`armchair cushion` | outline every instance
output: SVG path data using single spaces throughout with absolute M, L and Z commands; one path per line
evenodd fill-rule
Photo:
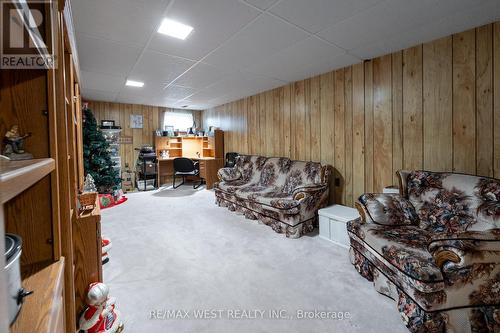
M 395 274 L 400 277 L 401 281 L 408 284 L 408 289 L 415 288 L 423 292 L 432 292 L 442 290 L 444 286 L 441 270 L 437 267 L 431 254 L 427 251 L 426 246 L 431 235 L 417 226 L 408 226 L 396 227 L 365 223 L 364 224 L 357 221 L 352 221 L 347 224 L 348 231 L 352 239 L 356 240 L 361 246 L 366 247 Z
M 418 215 L 410 201 L 398 194 L 367 193 L 360 196 L 359 201 L 362 210 L 361 215 L 365 218 L 365 222 L 369 222 L 381 225 L 401 226 L 402 225 L 417 225 L 419 221 Z
M 500 180 L 496 179 L 463 174 L 422 171 L 412 171 L 407 176 L 406 191 L 409 200 L 414 206 L 420 218 L 420 228 L 432 230 L 436 233 L 445 232 L 451 234 L 468 230 L 484 230 L 494 228 L 500 228 Z

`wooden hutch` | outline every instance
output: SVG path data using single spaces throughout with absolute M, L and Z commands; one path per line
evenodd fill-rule
M 79 215 L 77 202 L 79 191 L 83 185 L 82 117 L 79 84 L 79 68 L 75 45 L 73 26 L 69 1 L 53 0 L 40 6 L 45 21 L 38 28 L 38 33 L 45 38 L 41 47 L 39 40 L 31 40 L 32 45 L 37 45 L 36 52 L 41 55 L 56 50 L 55 66 L 38 69 L 0 69 L 0 137 L 4 136 L 11 126 L 18 125 L 21 133 L 31 133 L 31 137 L 26 139 L 25 150 L 33 155 L 35 159 L 19 161 L 0 160 L 0 190 L 1 204 L 0 220 L 0 332 L 8 332 L 9 328 L 4 250 L 4 232 L 20 235 L 23 239 L 21 262 L 22 284 L 25 289 L 34 291 L 25 301 L 17 318 L 10 328 L 10 333 L 43 332 L 77 332 L 77 319 L 84 305 L 85 290 L 90 282 L 102 280 L 100 231 L 100 218 L 98 209 L 86 215 Z M 41 3 L 27 1 L 16 4 L 27 10 Z M 34 38 L 32 34 L 25 33 L 27 38 Z
M 224 166 L 224 132 L 221 130 L 215 130 L 212 135 L 204 136 L 177 136 L 171 137 L 155 136 L 155 149 L 158 159 L 158 177 L 157 182 L 158 186 L 170 180 L 173 174 L 173 159 L 177 157 L 185 157 L 199 161 L 200 173 L 200 177 L 205 179 L 207 188 L 213 188 L 213 183 L 217 181 L 217 170 Z M 168 158 L 162 158 L 162 151 L 168 151 Z

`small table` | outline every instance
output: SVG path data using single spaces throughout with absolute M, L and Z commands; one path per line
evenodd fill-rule
M 318 210 L 319 218 L 319 236 L 336 244 L 343 247 L 348 248 L 350 243 L 346 227 L 346 223 L 359 217 L 359 214 L 357 210 L 350 207 L 339 205 L 334 205 Z

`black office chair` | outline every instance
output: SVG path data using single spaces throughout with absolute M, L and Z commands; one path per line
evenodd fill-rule
M 184 184 L 186 176 L 199 176 L 199 169 L 198 162 L 194 162 L 194 161 L 188 158 L 180 157 L 173 160 L 174 173 L 173 178 L 173 188 L 175 189 Z M 182 176 L 182 183 L 176 186 L 175 183 L 176 176 Z M 195 190 L 204 183 L 202 178 L 199 184 L 194 183 L 193 187 Z
M 234 167 L 236 160 L 236 158 L 240 155 L 236 152 L 228 152 L 227 154 L 226 152 L 225 163 L 225 167 Z

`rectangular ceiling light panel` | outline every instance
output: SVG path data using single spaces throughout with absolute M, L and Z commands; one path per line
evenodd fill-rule
M 158 32 L 169 36 L 183 40 L 185 40 L 190 33 L 192 32 L 193 28 L 194 27 L 189 26 L 173 20 L 165 18 L 162 22 L 158 30 Z
M 135 81 L 131 80 L 127 80 L 126 82 L 126 86 L 137 87 L 142 87 L 144 86 L 144 82 Z

